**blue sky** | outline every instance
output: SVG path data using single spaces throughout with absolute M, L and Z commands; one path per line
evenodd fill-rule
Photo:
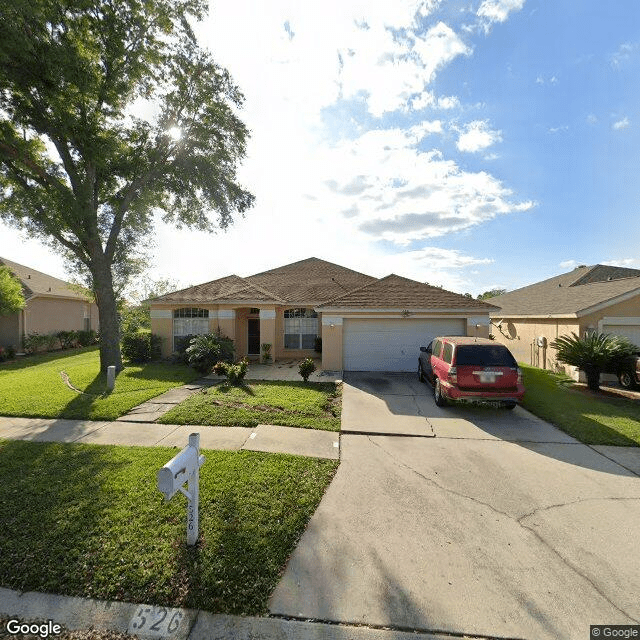
M 314 255 L 379 277 L 391 272 L 475 295 L 492 287 L 517 288 L 581 265 L 605 262 L 640 268 L 640 161 L 640 4 L 635 0 L 604 2 L 592 0 L 476 0 L 464 2 L 398 0 L 391 2 L 332 0 L 316 4 L 277 0 L 261 3 L 238 0 L 218 0 L 198 32 L 200 39 L 229 70 L 247 97 L 242 117 L 253 132 L 248 155 L 240 178 L 257 195 L 256 207 L 228 231 L 212 236 L 157 226 L 151 276 L 171 276 L 181 287 L 234 273 L 246 275 Z M 61 260 L 33 241 L 15 241 L 15 232 L 0 227 L 0 255 L 64 277 Z

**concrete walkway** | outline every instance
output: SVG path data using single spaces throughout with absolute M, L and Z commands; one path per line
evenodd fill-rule
M 255 428 L 157 424 L 153 423 L 114 421 L 110 422 L 102 421 L 5 417 L 0 417 L 0 438 L 41 442 L 55 442 L 153 447 L 157 446 L 176 447 L 187 446 L 189 433 L 200 432 L 200 445 L 202 449 L 237 450 L 247 450 L 289 454 L 332 459 L 339 459 L 339 434 L 335 432 L 270 425 L 259 425 Z

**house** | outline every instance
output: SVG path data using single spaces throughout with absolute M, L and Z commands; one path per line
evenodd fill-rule
M 640 347 L 640 270 L 599 264 L 594 266 L 580 266 L 570 272 L 491 298 L 490 302 L 501 309 L 491 312 L 492 332 L 498 340 L 508 346 L 518 361 L 547 369 L 558 368 L 554 349 L 550 347 L 550 342 L 559 336 L 574 332 L 581 336 L 593 331 L 625 336 Z M 578 372 L 572 367 L 565 367 L 567 373 L 578 380 Z
M 20 348 L 22 337 L 32 333 L 49 334 L 64 330 L 98 329 L 98 317 L 97 306 L 86 299 L 84 295 L 69 283 L 31 268 L 0 257 L 0 265 L 8 268 L 21 284 L 26 304 L 22 311 L 6 316 L 0 316 L 0 346 Z
M 161 296 L 150 301 L 152 331 L 163 339 L 163 356 L 169 356 L 185 336 L 220 331 L 235 340 L 237 356 L 259 357 L 262 343 L 269 343 L 274 360 L 318 356 L 314 349 L 317 337 L 322 339 L 322 368 L 327 370 L 380 371 L 414 371 L 417 367 L 419 349 L 438 335 L 469 335 L 488 336 L 489 312 L 496 309 L 490 304 L 393 274 L 380 279 L 316 258 L 309 258 L 247 277 L 232 275 Z

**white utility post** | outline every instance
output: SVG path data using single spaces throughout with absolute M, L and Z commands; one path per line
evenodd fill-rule
M 187 544 L 191 546 L 195 545 L 198 537 L 199 507 L 199 469 L 205 461 L 205 457 L 199 453 L 199 433 L 194 433 L 189 435 L 189 444 L 158 471 L 157 476 L 158 489 L 165 495 L 167 502 L 179 491 L 185 495 L 188 501 L 187 510 Z M 184 482 L 188 483 L 187 489 L 183 488 Z
M 115 384 L 115 379 L 116 367 L 113 365 L 107 367 L 107 391 L 113 391 Z

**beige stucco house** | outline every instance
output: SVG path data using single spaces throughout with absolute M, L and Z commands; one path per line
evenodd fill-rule
M 490 299 L 491 303 L 501 308 L 491 312 L 492 332 L 496 339 L 508 346 L 518 361 L 547 369 L 561 368 L 577 380 L 578 374 L 575 368 L 558 365 L 555 350 L 549 346 L 556 337 L 574 332 L 581 336 L 588 332 L 595 331 L 625 336 L 640 347 L 640 270 L 605 265 L 579 266 L 572 271 Z
M 84 330 L 89 329 L 98 330 L 98 313 L 96 305 L 87 301 L 83 295 L 69 283 L 31 268 L 0 257 L 0 266 L 6 266 L 21 283 L 26 303 L 22 311 L 6 316 L 0 316 L 0 346 L 12 346 L 20 350 L 23 336 L 32 333 L 49 334 L 64 330 Z
M 380 279 L 316 258 L 311 258 L 246 277 L 231 275 L 150 300 L 152 332 L 162 337 L 163 356 L 170 356 L 183 336 L 220 331 L 234 340 L 238 357 L 259 357 L 262 343 L 269 343 L 275 360 L 319 355 L 314 351 L 316 336 L 322 339 L 322 368 L 327 370 L 382 371 L 414 371 L 417 366 L 419 347 L 427 344 L 437 335 L 470 335 L 487 336 L 489 332 L 489 312 L 496 309 L 490 304 L 392 274 Z

